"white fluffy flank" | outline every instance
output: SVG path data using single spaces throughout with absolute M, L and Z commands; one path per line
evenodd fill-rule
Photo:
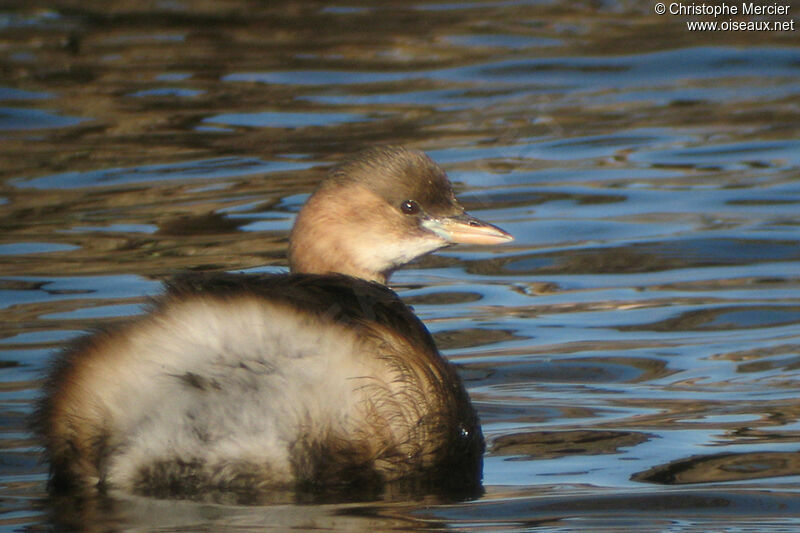
M 259 474 L 263 482 L 275 485 L 292 482 L 289 447 L 304 434 L 347 432 L 351 420 L 365 416 L 358 411 L 363 380 L 391 379 L 375 360 L 363 356 L 363 343 L 345 328 L 254 297 L 243 296 L 227 299 L 197 296 L 174 304 L 140 322 L 116 347 L 119 351 L 108 365 L 98 364 L 88 386 L 102 406 L 116 440 L 104 477 L 110 486 L 132 490 L 140 473 L 155 464 L 174 462 L 190 464 L 224 476 L 224 465 L 246 465 L 269 470 Z

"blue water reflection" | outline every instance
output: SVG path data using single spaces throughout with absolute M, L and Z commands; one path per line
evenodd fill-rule
M 69 172 L 33 178 L 21 178 L 12 181 L 19 187 L 27 187 L 45 189 L 66 189 L 99 186 L 110 186 L 125 185 L 172 180 L 184 180 L 229 178 L 273 172 L 281 172 L 307 168 L 311 164 L 289 161 L 265 161 L 255 158 L 237 158 L 231 157 L 192 161 L 169 164 L 147 165 L 131 168 L 113 168 L 82 172 Z
M 189 271 L 286 272 L 286 240 L 295 214 L 331 164 L 366 144 L 397 143 L 422 148 L 445 167 L 465 208 L 513 233 L 515 242 L 492 248 L 450 247 L 397 272 L 392 285 L 431 330 L 444 355 L 456 365 L 478 410 L 488 442 L 483 497 L 469 502 L 416 501 L 247 508 L 119 499 L 86 521 L 104 529 L 187 530 L 277 529 L 526 531 L 531 530 L 797 530 L 800 414 L 796 398 L 800 379 L 800 167 L 800 50 L 792 33 L 686 33 L 682 17 L 656 17 L 650 7 L 627 2 L 471 1 L 321 5 L 299 2 L 255 3 L 237 0 L 228 5 L 165 3 L 141 6 L 18 7 L 1 13 L 3 82 L 0 92 L 0 386 L 0 530 L 53 530 L 53 517 L 43 517 L 45 472 L 25 425 L 50 357 L 86 329 L 108 326 L 141 313 L 169 275 Z

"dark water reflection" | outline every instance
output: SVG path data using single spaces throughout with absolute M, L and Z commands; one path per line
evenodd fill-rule
M 29 2 L 0 5 L 0 531 L 42 531 L 70 525 L 90 530 L 236 531 L 257 529 L 412 530 L 798 530 L 800 415 L 800 51 L 796 32 L 687 32 L 684 17 L 657 16 L 649 3 L 504 1 L 454 2 L 166 2 Z M 452 248 L 420 261 L 393 277 L 394 286 L 418 312 L 464 377 L 488 438 L 483 497 L 457 502 L 421 493 L 375 501 L 244 506 L 147 500 L 116 495 L 98 502 L 49 502 L 44 495 L 45 470 L 25 425 L 47 360 L 63 343 L 89 328 L 138 314 L 166 276 L 189 270 L 266 271 L 284 269 L 287 236 L 293 217 L 328 165 L 362 146 L 383 141 L 423 148 L 446 167 L 468 209 L 511 231 L 517 241 L 495 249 Z M 787 2 L 796 18 L 800 4 Z

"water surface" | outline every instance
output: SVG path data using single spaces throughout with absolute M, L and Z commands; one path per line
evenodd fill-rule
M 97 530 L 228 531 L 269 529 L 529 531 L 602 530 L 800 530 L 800 197 L 800 49 L 797 32 L 687 32 L 684 17 L 656 16 L 647 3 L 514 1 L 443 2 L 235 2 L 13 2 L 0 8 L 0 428 L 0 531 L 40 531 L 75 522 Z M 395 274 L 392 286 L 415 308 L 466 382 L 488 440 L 482 498 L 455 502 L 432 499 L 243 507 L 116 497 L 81 509 L 45 497 L 46 472 L 26 426 L 48 358 L 84 330 L 139 314 L 167 276 L 188 270 L 261 272 L 285 270 L 287 236 L 295 214 L 330 165 L 365 145 L 396 142 L 425 150 L 445 167 L 467 209 L 515 234 L 514 243 L 494 248 L 455 247 L 425 258 Z

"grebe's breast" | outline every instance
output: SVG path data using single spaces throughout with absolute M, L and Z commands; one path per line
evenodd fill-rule
M 483 441 L 477 417 L 453 368 L 440 356 L 426 328 L 392 291 L 381 285 L 342 275 L 295 274 L 260 276 L 226 275 L 184 277 L 173 281 L 153 312 L 107 333 L 93 336 L 64 356 L 51 377 L 39 418 L 59 484 L 107 486 L 157 496 L 190 495 L 209 490 L 240 491 L 304 488 L 380 487 L 395 480 L 420 478 L 435 484 L 446 480 L 461 486 L 479 484 Z

